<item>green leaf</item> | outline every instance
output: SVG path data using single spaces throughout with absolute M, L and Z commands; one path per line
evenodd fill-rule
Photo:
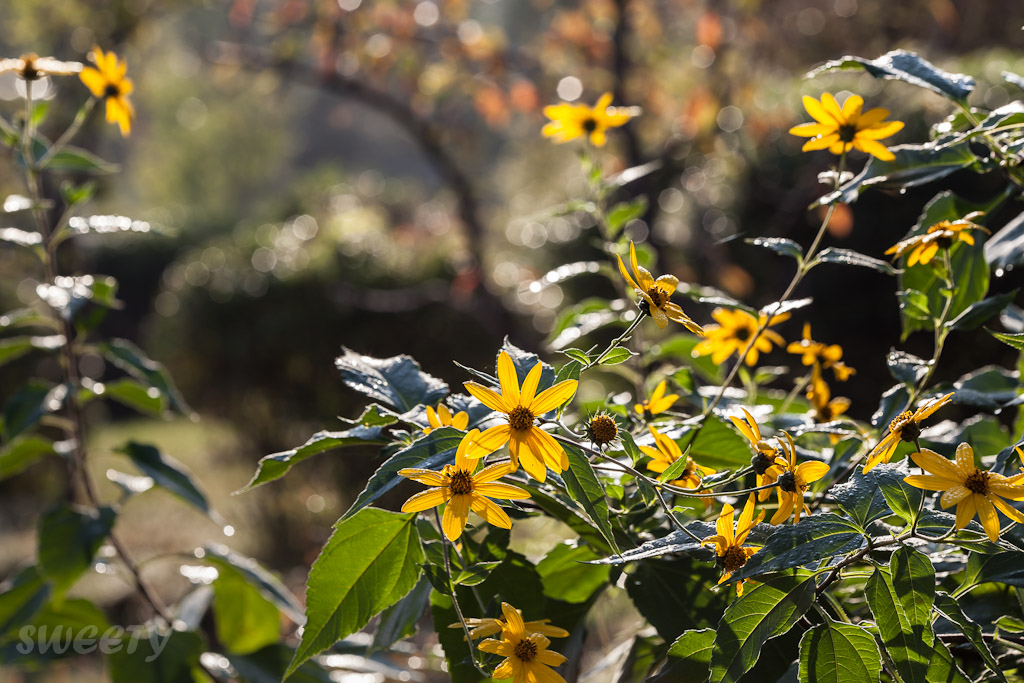
M 417 468 L 439 470 L 445 465 L 454 463 L 456 450 L 465 435 L 460 431 L 451 427 L 443 427 L 432 431 L 409 446 L 395 453 L 376 470 L 342 519 L 348 518 L 405 480 L 397 474 L 402 468 Z
M 51 584 L 45 580 L 38 567 L 32 565 L 22 570 L 10 581 L 4 584 L 0 593 L 0 636 L 5 635 L 13 629 L 31 621 L 36 614 L 48 603 L 52 590 Z
M 2 433 L 5 440 L 12 440 L 35 426 L 45 414 L 55 412 L 63 407 L 67 395 L 68 385 L 63 384 L 55 386 L 41 380 L 30 380 L 13 395 L 3 407 Z
M 889 371 L 893 378 L 910 387 L 916 386 L 917 382 L 928 372 L 928 362 L 914 355 L 901 351 L 891 350 L 888 355 L 886 361 Z
M 77 184 L 65 179 L 60 186 L 60 192 L 64 202 L 70 206 L 87 202 L 92 199 L 96 192 L 97 188 L 97 184 L 93 181 Z
M 800 683 L 844 683 L 848 681 L 866 681 L 877 682 L 881 671 L 881 657 L 874 638 L 871 634 L 856 625 L 836 622 L 829 619 L 805 632 L 800 642 Z
M 143 351 L 130 341 L 122 339 L 113 339 L 108 342 L 100 344 L 100 353 L 115 366 L 162 393 L 171 408 L 187 416 L 195 416 L 175 386 L 169 373 L 162 364 L 147 357 Z
M 569 603 L 584 603 L 598 590 L 607 583 L 611 568 L 607 565 L 585 564 L 589 561 L 598 559 L 598 554 L 587 545 L 577 545 L 571 541 L 557 544 L 538 564 L 536 570 L 542 580 L 545 596 Z
M 732 581 L 756 575 L 788 569 L 824 560 L 858 550 L 864 545 L 865 539 L 857 525 L 851 521 L 832 513 L 822 513 L 803 518 L 798 524 L 778 527 L 768 538 L 763 548 L 750 558 L 744 566 L 730 577 Z
M 130 442 L 116 451 L 129 457 L 133 464 L 145 475 L 153 479 L 156 484 L 217 521 L 217 516 L 204 495 L 193 481 L 191 476 L 180 463 L 165 455 L 155 446 Z
M 579 448 L 569 445 L 564 445 L 570 467 L 561 474 L 569 496 L 581 506 L 600 531 L 611 550 L 618 553 L 618 550 L 609 520 L 609 512 L 605 492 L 589 461 Z
M 406 412 L 421 404 L 432 405 L 448 394 L 448 384 L 420 370 L 418 363 L 407 355 L 381 359 L 365 356 L 343 347 L 344 354 L 337 358 L 335 362 L 345 385 L 401 412 Z
M 688 445 L 686 451 L 678 458 L 673 462 L 658 476 L 658 480 L 662 482 L 670 482 L 678 478 L 686 469 L 689 462 L 689 447 Z
M 800 244 L 792 240 L 784 238 L 756 237 L 745 241 L 750 244 L 768 249 L 782 255 L 791 257 L 801 262 L 803 258 L 803 249 Z
M 228 652 L 249 654 L 275 643 L 280 639 L 281 618 L 277 607 L 267 599 L 239 573 L 232 571 L 222 571 L 212 585 L 214 595 L 212 607 L 218 639 Z
M 262 595 L 296 623 L 302 623 L 302 607 L 291 591 L 277 578 L 253 559 L 240 554 L 220 544 L 208 544 L 196 552 L 197 556 L 217 568 L 220 573 L 235 573 L 257 589 Z
M 974 89 L 975 85 L 974 79 L 967 75 L 947 72 L 935 66 L 915 53 L 904 50 L 893 50 L 873 60 L 852 56 L 846 56 L 840 59 L 831 61 L 811 71 L 808 76 L 812 77 L 825 72 L 853 70 L 864 70 L 877 79 L 898 80 L 920 87 L 925 88 L 958 102 L 964 102 Z
M 857 467 L 850 479 L 842 484 L 836 485 L 829 489 L 829 494 L 835 498 L 841 509 L 851 517 L 861 528 L 865 528 L 874 521 L 892 514 L 884 496 L 875 479 L 874 471 L 864 475 L 861 468 Z
M 639 196 L 634 199 L 614 205 L 607 213 L 605 219 L 610 237 L 614 238 L 622 228 L 623 228 L 631 221 L 640 218 L 646 213 L 648 206 L 648 201 L 646 196 Z
M 617 347 L 602 355 L 599 362 L 602 365 L 613 365 L 620 364 L 628 360 L 636 354 L 624 347 Z
M 715 416 L 711 415 L 705 419 L 705 424 L 689 447 L 689 454 L 698 464 L 716 469 L 732 469 L 748 465 L 750 461 L 750 450 L 748 442 L 738 434 L 732 425 Z M 680 431 L 670 430 L 664 432 L 671 438 L 680 440 L 696 427 L 689 426 Z M 685 439 L 683 445 L 689 443 L 689 439 Z
M 678 658 L 683 661 L 674 666 L 671 660 L 668 666 L 673 666 L 671 679 L 677 683 L 705 683 L 708 679 L 710 672 L 711 654 L 716 634 L 714 629 L 687 630 L 673 642 L 669 649 L 668 654 L 669 658 Z
M 123 307 L 123 303 L 116 298 L 118 283 L 113 277 L 85 275 L 60 277 L 55 284 L 42 284 L 37 287 L 36 291 L 40 298 L 64 319 L 69 321 L 74 320 L 89 302 L 105 308 L 118 309 Z
M 53 351 L 59 348 L 64 342 L 64 337 L 59 335 L 33 337 L 23 336 L 9 338 L 0 340 L 0 366 L 17 359 L 35 349 L 49 351 Z
M 142 413 L 158 417 L 166 416 L 167 410 L 167 402 L 164 395 L 156 389 L 131 378 L 121 378 L 107 383 L 87 382 L 83 379 L 83 391 L 79 398 L 84 402 L 94 397 L 103 396 Z
M 877 568 L 865 584 L 865 594 L 870 609 L 876 621 L 881 639 L 904 683 L 926 683 L 934 636 L 931 626 L 931 611 L 935 593 L 935 574 L 928 557 L 904 546 L 893 553 L 889 569 Z
M 562 351 L 565 355 L 583 365 L 589 364 L 590 360 L 590 356 L 585 352 L 576 348 L 572 348 Z
M 993 554 L 985 554 L 971 553 L 968 558 L 967 570 L 963 579 L 964 586 L 969 586 L 989 582 L 995 582 L 1024 588 L 1024 565 L 1021 554 L 1017 552 L 1000 552 Z
M 448 675 L 452 683 L 476 683 L 485 679 L 476 669 L 470 659 L 472 645 L 466 641 L 463 629 L 447 628 L 451 624 L 458 623 L 458 617 L 450 597 L 434 589 L 430 594 L 431 614 L 435 630 L 446 659 Z M 460 604 L 467 617 L 476 609 L 472 596 L 462 596 L 460 593 Z M 464 601 L 463 597 L 470 597 Z
M 996 366 L 985 366 L 958 379 L 953 385 L 956 391 L 956 403 L 996 410 L 1006 405 L 1017 403 L 1020 385 L 1018 373 Z
M 41 520 L 38 537 L 40 570 L 54 585 L 58 592 L 62 593 L 71 587 L 85 571 L 91 567 L 96 553 L 110 533 L 117 516 L 112 507 L 101 507 L 95 510 L 78 510 L 65 505 L 45 515 Z
M 382 428 L 377 426 L 369 427 L 362 426 L 339 432 L 320 431 L 315 434 L 303 445 L 290 450 L 265 456 L 258 461 L 258 468 L 252 479 L 236 493 L 241 493 L 279 478 L 288 473 L 293 466 L 315 455 L 346 446 L 365 445 L 382 445 L 386 443 Z
M 197 633 L 186 631 L 172 631 L 157 632 L 152 630 L 143 636 L 138 630 L 122 640 L 122 647 L 107 657 L 108 673 L 112 683 L 169 683 L 174 682 L 187 683 L 204 680 L 199 659 L 204 650 L 203 641 Z M 162 648 L 158 651 L 153 643 Z
M 416 513 L 400 514 L 369 508 L 338 522 L 334 532 L 312 567 L 307 585 L 307 620 L 299 646 L 285 676 L 289 677 L 304 662 L 366 625 L 371 618 L 406 595 L 419 580 L 424 557 L 415 523 Z
M 997 275 L 1014 267 L 1024 263 L 1024 224 L 1024 212 L 1012 219 L 987 240 L 984 249 L 985 260 L 996 271 Z
M 941 640 L 935 640 L 926 676 L 926 680 L 930 683 L 973 683 L 957 665 L 949 650 Z
M 294 658 L 294 649 L 279 643 L 248 655 L 232 654 L 226 655 L 231 665 L 237 672 L 239 678 L 247 683 L 280 683 L 289 663 Z M 334 683 L 328 672 L 314 661 L 307 661 L 291 677 L 291 683 Z
M 966 636 L 987 666 L 1000 681 L 1006 682 L 1006 678 L 1003 673 L 1001 668 L 985 642 L 981 627 L 965 614 L 957 601 L 945 592 L 937 591 L 935 598 L 935 608 L 938 613 L 957 627 L 962 634 Z
M 889 263 L 852 250 L 832 247 L 828 247 L 820 252 L 814 260 L 825 263 L 834 263 L 865 267 L 889 275 L 895 275 L 898 271 Z
M 423 576 L 405 597 L 382 612 L 380 622 L 375 630 L 371 650 L 390 650 L 393 644 L 415 634 L 417 629 L 417 624 L 424 614 L 428 607 L 431 590 L 431 583 Z
M 44 456 L 56 454 L 53 443 L 46 439 L 37 435 L 23 435 L 5 443 L 0 448 L 0 481 L 20 473 Z
M 922 496 L 921 490 L 906 483 L 903 478 L 909 474 L 905 462 L 901 465 L 885 464 L 879 464 L 870 472 L 892 511 L 908 523 L 912 523 L 920 507 Z
M 991 335 L 998 340 L 1001 341 L 1019 351 L 1024 351 L 1024 332 L 1020 333 L 1001 333 L 990 330 L 986 330 Z
M 812 605 L 815 595 L 815 579 L 788 575 L 772 576 L 746 592 L 726 609 L 717 630 L 717 636 L 711 658 L 711 683 L 735 683 L 758 661 L 762 646 L 770 639 L 783 635 L 795 624 Z
M 970 305 L 954 319 L 946 323 L 946 327 L 955 330 L 972 330 L 980 326 L 993 316 L 1001 312 L 1014 301 L 1019 290 L 1015 289 L 1010 292 L 983 299 Z
M 889 148 L 895 158 L 891 161 L 883 161 L 871 156 L 861 172 L 841 186 L 839 190 L 818 199 L 819 204 L 844 203 L 854 203 L 864 189 L 873 188 L 885 190 L 897 190 L 926 184 L 947 176 L 976 162 L 976 158 L 970 149 L 967 141 L 949 146 L 939 147 L 934 143 L 897 145 Z
M 111 174 L 121 170 L 118 165 L 105 161 L 91 152 L 75 146 L 66 145 L 58 151 L 41 167 L 50 171 L 62 171 L 78 173 Z
M 626 586 L 629 596 L 638 610 L 666 641 L 673 641 L 687 630 L 711 626 L 717 623 L 731 597 L 726 591 L 713 592 L 708 588 L 718 580 L 720 571 L 712 565 L 689 557 L 677 557 L 672 559 L 650 559 L 639 563 L 635 571 L 626 578 Z
M 473 586 L 478 585 L 487 579 L 487 578 L 500 561 L 492 561 L 474 564 L 464 569 L 454 578 L 454 582 L 458 585 Z

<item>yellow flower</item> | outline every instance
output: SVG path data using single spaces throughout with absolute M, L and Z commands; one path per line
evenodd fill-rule
M 849 399 L 844 397 L 831 398 L 830 388 L 823 378 L 819 366 L 815 366 L 812 372 L 812 378 L 806 396 L 811 405 L 816 423 L 824 423 L 831 422 L 847 411 L 851 403 Z
M 692 457 L 684 455 L 676 442 L 670 438 L 656 430 L 654 426 L 649 426 L 649 430 L 655 440 L 656 448 L 645 446 L 639 446 L 642 452 L 653 459 L 646 465 L 647 469 L 660 474 L 681 457 L 686 457 L 687 463 L 679 478 L 668 483 L 682 488 L 695 489 L 700 485 L 702 478 L 715 473 L 714 469 L 702 466 L 696 464 Z
M 665 412 L 678 400 L 679 396 L 676 394 L 665 395 L 666 387 L 666 381 L 662 380 L 656 387 L 648 400 L 634 405 L 636 414 L 652 416 Z
M 466 618 L 466 625 L 470 627 L 469 638 L 474 639 L 490 636 L 499 633 L 508 627 L 504 617 L 498 618 Z M 523 622 L 527 633 L 537 633 L 549 637 L 565 638 L 570 635 L 568 631 L 550 624 L 550 619 Z M 462 628 L 462 623 L 453 623 L 448 628 Z M 521 615 L 521 609 L 516 611 Z
M 66 62 L 57 60 L 52 57 L 40 57 L 34 53 L 26 53 L 17 58 L 0 59 L 0 74 L 12 71 L 25 80 L 30 81 L 37 80 L 45 76 L 64 75 L 72 75 L 82 71 L 83 65 L 78 62 Z
M 809 461 L 797 465 L 795 445 L 788 433 L 783 432 L 788 443 L 783 443 L 783 447 L 788 456 L 787 471 L 779 477 L 776 491 L 778 502 L 778 508 L 770 523 L 774 525 L 785 522 L 795 509 L 794 523 L 799 523 L 804 506 L 804 494 L 811 483 L 820 479 L 828 473 L 829 467 L 826 463 L 818 461 Z
M 716 523 L 717 534 L 704 539 L 701 545 L 715 543 L 717 556 L 722 560 L 723 573 L 718 583 L 723 583 L 736 571 L 745 565 L 748 559 L 761 548 L 742 546 L 751 529 L 763 520 L 765 513 L 762 509 L 755 520 L 753 513 L 755 505 L 753 493 L 748 498 L 733 532 L 734 507 L 727 503 L 723 506 L 721 514 Z M 736 583 L 736 594 L 742 596 L 745 579 Z
M 502 608 L 505 623 L 501 633 L 501 640 L 489 639 L 478 643 L 478 649 L 485 652 L 496 654 L 506 657 L 494 670 L 493 677 L 499 679 L 513 678 L 516 683 L 565 683 L 564 678 L 549 668 L 559 666 L 567 660 L 563 655 L 549 650 L 550 640 L 542 633 L 530 633 L 518 611 L 509 604 L 502 602 Z
M 437 412 L 430 406 L 426 407 L 427 418 L 430 426 L 422 429 L 424 434 L 428 434 L 434 429 L 446 426 L 451 426 L 459 430 L 465 430 L 468 425 L 468 413 L 464 411 L 459 412 L 453 416 L 449 409 L 443 403 L 438 405 Z
M 442 520 L 442 529 L 447 539 L 454 541 L 460 537 L 467 522 L 468 514 L 471 509 L 482 517 L 489 523 L 506 529 L 511 528 L 511 520 L 505 512 L 489 498 L 512 499 L 526 499 L 531 495 L 522 488 L 494 481 L 514 471 L 510 463 L 495 464 L 476 472 L 479 461 L 467 457 L 467 452 L 479 435 L 479 430 L 474 429 L 465 436 L 458 446 L 454 465 L 446 465 L 440 472 L 416 468 L 406 468 L 398 472 L 402 476 L 432 487 L 409 498 L 401 508 L 402 512 L 418 512 L 446 504 Z
M 956 241 L 961 241 L 974 246 L 974 238 L 968 231 L 977 229 L 988 233 L 989 231 L 971 221 L 985 212 L 973 212 L 962 218 L 954 221 L 941 221 L 930 226 L 926 232 L 903 240 L 886 250 L 885 254 L 894 254 L 893 260 L 900 258 L 908 250 L 912 249 L 906 265 L 911 267 L 919 263 L 923 265 L 928 264 L 934 257 L 940 248 L 948 249 L 954 245 Z
M 888 463 L 901 440 L 914 444 L 920 435 L 920 422 L 927 418 L 951 400 L 953 392 L 946 395 L 918 408 L 915 412 L 905 411 L 896 416 L 890 423 L 887 433 L 869 453 L 862 472 L 866 473 L 882 462 Z
M 803 103 L 808 113 L 815 119 L 817 123 L 804 123 L 791 128 L 789 132 L 793 135 L 812 138 L 804 144 L 802 151 L 826 149 L 837 156 L 856 149 L 872 155 L 883 161 L 893 161 L 896 157 L 877 140 L 891 136 L 905 127 L 901 121 L 884 121 L 890 112 L 883 108 L 876 108 L 862 113 L 863 99 L 857 95 L 848 96 L 841 109 L 831 93 L 822 93 L 820 102 L 809 96 L 803 96 Z
M 703 329 L 685 314 L 681 308 L 669 299 L 678 285 L 678 279 L 671 275 L 663 275 L 655 280 L 649 271 L 638 264 L 634 243 L 630 240 L 630 260 L 635 279 L 629 276 L 620 255 L 618 259 L 619 270 L 627 284 L 642 296 L 641 308 L 652 317 L 659 328 L 666 327 L 669 319 L 682 324 L 693 333 L 700 335 L 704 333 Z
M 803 329 L 803 338 L 799 341 L 790 343 L 787 347 L 788 352 L 802 356 L 802 364 L 808 366 L 818 363 L 825 368 L 832 368 L 837 379 L 845 381 L 856 372 L 853 368 L 845 365 L 841 360 L 844 350 L 837 344 L 828 345 L 814 340 L 811 336 L 811 330 L 810 323 L 805 323 Z
M 568 468 L 568 459 L 562 446 L 549 434 L 534 424 L 537 418 L 553 410 L 567 401 L 575 394 L 577 380 L 564 380 L 536 395 L 543 365 L 539 362 L 529 371 L 520 388 L 513 361 L 506 351 L 501 351 L 497 363 L 501 394 L 474 382 L 464 382 L 466 389 L 489 408 L 506 414 L 510 423 L 492 427 L 483 432 L 468 451 L 468 458 L 478 458 L 491 453 L 508 442 L 513 472 L 520 464 L 535 479 L 542 482 L 547 478 L 545 465 L 558 473 Z
M 734 353 L 741 353 L 759 328 L 766 320 L 765 314 L 761 313 L 757 318 L 742 310 L 732 310 L 719 307 L 712 312 L 712 316 L 719 324 L 707 326 L 704 331 L 706 338 L 693 348 L 692 355 L 696 357 L 711 354 L 714 364 L 722 364 Z M 755 366 L 761 352 L 771 352 L 773 343 L 781 347 L 786 342 L 778 333 L 766 328 L 744 358 L 747 366 Z M 773 316 L 768 324 L 773 325 L 789 319 L 789 312 Z
M 117 123 L 123 136 L 129 135 L 132 121 L 135 114 L 134 108 L 128 98 L 133 90 L 132 81 L 125 77 L 126 64 L 118 61 L 117 56 L 112 52 L 105 53 L 98 47 L 93 47 L 92 55 L 98 68 L 86 67 L 80 73 L 81 80 L 96 98 L 106 100 L 106 120 L 111 123 Z
M 944 492 L 939 501 L 942 509 L 957 504 L 955 526 L 957 530 L 964 528 L 976 514 L 991 542 L 998 542 L 1000 527 L 996 508 L 1018 523 L 1024 523 L 1024 515 L 1002 499 L 1024 500 L 1024 488 L 1018 485 L 1024 474 L 1009 477 L 976 468 L 972 447 L 966 443 L 962 443 L 957 447 L 955 460 L 949 460 L 926 448 L 911 455 L 913 462 L 930 474 L 905 476 L 904 480 L 909 484 L 925 490 Z
M 563 143 L 588 134 L 590 142 L 600 148 L 606 143 L 606 132 L 609 128 L 622 126 L 639 113 L 639 109 L 634 107 L 610 107 L 612 93 L 604 93 L 592 108 L 584 104 L 572 104 L 564 102 L 559 104 L 546 106 L 543 111 L 544 115 L 552 120 L 542 128 L 542 134 L 546 137 L 553 138 L 554 143 Z
M 745 420 L 730 415 L 730 419 L 736 427 L 748 440 L 755 451 L 755 455 L 751 458 L 751 465 L 755 474 L 756 486 L 760 487 L 776 482 L 781 475 L 786 471 L 787 463 L 782 446 L 774 447 L 762 438 L 761 432 L 754 418 L 746 409 L 742 409 L 745 416 Z M 768 498 L 770 490 L 764 489 L 758 492 L 758 500 L 763 501 Z

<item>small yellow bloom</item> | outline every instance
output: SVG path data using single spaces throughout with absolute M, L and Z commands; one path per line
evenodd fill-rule
M 647 469 L 660 474 L 676 461 L 684 455 L 676 442 L 667 436 L 657 431 L 653 425 L 648 427 L 655 440 L 656 448 L 639 445 L 640 450 L 653 459 L 646 464 Z M 686 455 L 687 463 L 679 478 L 667 483 L 682 488 L 695 489 L 700 485 L 702 478 L 714 474 L 716 470 L 706 467 L 697 465 L 691 456 Z
M 671 275 L 663 275 L 655 280 L 650 272 L 638 264 L 634 243 L 630 240 L 630 260 L 635 279 L 628 273 L 620 255 L 617 259 L 620 272 L 627 284 L 641 295 L 641 308 L 652 317 L 659 328 L 667 327 L 668 319 L 682 324 L 693 333 L 700 335 L 704 333 L 703 329 L 685 314 L 681 308 L 669 299 L 678 285 L 678 278 Z
M 944 509 L 957 504 L 955 526 L 957 530 L 964 528 L 976 514 L 988 537 L 993 543 L 998 541 L 1000 526 L 996 509 L 1018 523 L 1024 523 L 1024 515 L 1002 499 L 1024 500 L 1024 488 L 1018 484 L 1024 474 L 1009 477 L 976 468 L 972 447 L 966 443 L 962 443 L 957 447 L 955 460 L 949 460 L 926 448 L 910 455 L 913 461 L 929 474 L 905 476 L 904 480 L 909 484 L 925 490 L 943 492 L 939 502 Z
M 832 368 L 837 379 L 845 381 L 856 372 L 854 368 L 845 365 L 841 360 L 844 350 L 837 344 L 828 345 L 814 340 L 811 336 L 811 330 L 810 323 L 805 323 L 803 329 L 803 338 L 799 341 L 790 343 L 787 347 L 788 352 L 802 356 L 802 365 L 809 366 L 819 363 L 825 368 Z
M 745 546 L 743 544 L 752 528 L 762 521 L 765 515 L 765 511 L 761 510 L 755 520 L 753 513 L 755 505 L 753 493 L 748 498 L 733 532 L 734 507 L 727 503 L 723 506 L 721 514 L 716 523 L 717 534 L 704 539 L 701 545 L 714 543 L 722 565 L 723 573 L 718 583 L 723 583 L 736 571 L 743 567 L 751 556 L 755 554 L 760 548 Z M 743 585 L 747 580 L 743 580 L 736 583 L 736 592 L 739 597 L 743 595 Z
M 485 637 L 497 634 L 509 627 L 503 616 L 499 618 L 466 618 L 466 624 L 470 629 L 469 638 L 474 639 Z M 523 622 L 526 632 L 531 634 L 536 633 L 549 637 L 565 638 L 570 635 L 568 631 L 550 624 L 550 619 Z M 453 623 L 448 628 L 462 628 L 462 623 Z M 515 610 L 521 615 L 521 610 Z
M 823 378 L 819 366 L 815 366 L 812 372 L 812 378 L 806 396 L 811 405 L 816 423 L 824 423 L 831 422 L 847 411 L 851 403 L 849 399 L 844 397 L 831 398 L 830 388 Z
M 489 639 L 478 643 L 478 649 L 485 652 L 496 654 L 506 657 L 495 669 L 493 677 L 499 679 L 513 678 L 516 683 L 565 683 L 564 678 L 549 668 L 559 666 L 567 660 L 563 655 L 549 650 L 550 640 L 543 634 L 529 632 L 519 612 L 508 603 L 502 603 L 505 624 L 501 632 L 501 640 Z
M 34 53 L 26 53 L 17 58 L 0 59 L 0 74 L 13 71 L 24 80 L 31 81 L 37 80 L 45 76 L 54 76 L 73 75 L 82 71 L 83 65 L 78 62 L 68 62 L 60 61 L 52 57 L 40 57 Z
M 706 338 L 694 347 L 692 354 L 695 357 L 711 354 L 714 364 L 722 364 L 734 353 L 742 353 L 751 338 L 756 334 L 759 327 L 765 324 L 766 316 L 762 312 L 757 318 L 740 309 L 732 310 L 719 307 L 712 312 L 712 316 L 719 324 L 707 326 L 704 331 Z M 770 353 L 773 344 L 780 346 L 785 345 L 785 340 L 773 330 L 765 329 L 745 356 L 745 363 L 749 366 L 755 366 L 761 352 Z M 772 316 L 768 325 L 774 325 L 790 318 L 789 312 Z
M 568 459 L 562 446 L 549 434 L 534 424 L 536 419 L 562 405 L 574 395 L 577 385 L 577 380 L 564 380 L 538 394 L 536 392 L 542 371 L 542 365 L 539 361 L 530 371 L 520 387 L 514 364 L 507 352 L 503 351 L 499 354 L 497 366 L 501 394 L 474 382 L 464 382 L 466 389 L 489 408 L 507 414 L 508 424 L 495 426 L 484 431 L 469 449 L 468 458 L 480 458 L 508 443 L 513 471 L 521 464 L 534 479 L 543 482 L 546 478 L 546 466 L 558 473 L 568 468 Z
M 559 104 L 546 106 L 543 111 L 544 115 L 552 120 L 542 128 L 542 134 L 546 137 L 553 138 L 554 143 L 563 143 L 588 134 L 590 142 L 600 148 L 606 143 L 606 131 L 610 128 L 623 126 L 634 116 L 638 115 L 640 109 L 633 107 L 610 107 L 612 93 L 604 93 L 592 108 L 584 104 L 572 104 L 564 102 Z
M 443 403 L 438 406 L 436 411 L 430 406 L 426 407 L 427 418 L 430 426 L 422 429 L 424 434 L 428 434 L 435 429 L 446 426 L 451 426 L 459 430 L 464 431 L 468 425 L 468 413 L 464 411 L 459 412 L 453 416 L 449 409 Z
M 442 520 L 442 529 L 447 539 L 454 541 L 460 537 L 467 522 L 468 514 L 471 509 L 482 517 L 489 523 L 506 529 L 511 528 L 511 521 L 507 514 L 489 498 L 510 499 L 525 499 L 531 497 L 528 492 L 518 487 L 494 481 L 514 471 L 510 463 L 493 464 L 476 473 L 480 461 L 469 458 L 466 453 L 480 434 L 475 428 L 465 436 L 458 446 L 454 465 L 446 465 L 440 472 L 416 468 L 406 468 L 398 472 L 402 476 L 432 487 L 409 498 L 401 508 L 402 512 L 418 512 L 446 504 Z
M 745 420 L 730 415 L 730 419 L 743 436 L 747 438 L 755 452 L 751 460 L 751 465 L 755 474 L 756 486 L 760 487 L 776 482 L 781 475 L 786 471 L 787 463 L 784 452 L 781 446 L 773 446 L 762 438 L 762 434 L 754 418 L 746 409 L 742 409 L 745 416 Z M 762 501 L 766 500 L 770 494 L 770 489 L 764 489 L 758 492 L 758 499 Z
M 783 432 L 787 442 L 783 442 L 783 447 L 788 456 L 787 471 L 779 477 L 776 491 L 778 502 L 778 508 L 770 523 L 776 525 L 786 521 L 790 515 L 795 510 L 794 523 L 799 523 L 804 507 L 804 494 L 811 483 L 820 479 L 828 473 L 829 467 L 826 463 L 818 461 L 809 461 L 797 465 L 795 444 L 787 432 Z
M 793 135 L 812 138 L 804 144 L 802 151 L 826 149 L 836 155 L 842 155 L 854 149 L 870 154 L 883 161 L 894 161 L 894 155 L 877 140 L 889 137 L 902 129 L 905 125 L 899 121 L 884 121 L 890 112 L 883 108 L 876 108 L 862 113 L 863 99 L 857 95 L 848 96 L 841 109 L 833 96 L 827 92 L 822 94 L 820 102 L 812 97 L 804 95 L 803 102 L 806 110 L 817 122 L 796 125 L 788 131 Z
M 128 98 L 133 90 L 133 82 L 125 76 L 126 64 L 120 61 L 113 52 L 104 53 L 99 47 L 94 47 L 92 53 L 97 68 L 85 67 L 80 74 L 81 80 L 96 98 L 106 100 L 106 120 L 111 123 L 117 123 L 123 136 L 128 136 L 135 113 L 134 108 Z
M 652 416 L 665 412 L 678 400 L 679 396 L 676 394 L 665 395 L 666 387 L 666 380 L 662 380 L 656 387 L 649 399 L 641 403 L 635 404 L 634 408 L 637 414 Z
M 962 218 L 954 221 L 941 221 L 930 226 L 926 232 L 903 240 L 886 250 L 885 254 L 894 254 L 893 260 L 900 258 L 908 250 L 912 250 L 907 262 L 907 267 L 911 267 L 919 263 L 923 265 L 927 264 L 933 259 L 940 249 L 950 249 L 958 240 L 974 246 L 974 237 L 970 234 L 969 230 L 979 230 L 989 233 L 987 229 L 971 221 L 985 212 L 973 212 Z
M 905 411 L 896 416 L 891 422 L 887 433 L 869 453 L 862 472 L 866 473 L 882 462 L 888 463 L 901 440 L 914 444 L 920 435 L 920 422 L 927 418 L 952 399 L 952 392 L 918 408 L 915 412 Z

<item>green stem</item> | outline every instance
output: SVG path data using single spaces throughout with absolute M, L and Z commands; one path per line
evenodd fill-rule
M 96 98 L 90 97 L 80 108 L 71 124 L 57 140 L 35 164 L 36 169 L 45 168 L 46 164 L 62 149 L 63 149 L 78 132 L 95 106 Z
M 601 360 L 628 338 L 630 334 L 634 331 L 646 315 L 641 311 L 634 320 L 620 336 L 610 342 L 609 346 L 599 355 L 580 370 L 581 374 L 599 364 Z
M 474 667 L 479 673 L 488 678 L 492 675 L 484 670 L 477 660 L 475 653 L 476 649 L 458 600 L 452 574 L 449 553 L 449 542 L 444 533 L 440 515 L 437 506 L 433 510 L 436 524 L 442 540 L 445 571 L 448 581 L 450 597 L 469 646 L 471 659 Z

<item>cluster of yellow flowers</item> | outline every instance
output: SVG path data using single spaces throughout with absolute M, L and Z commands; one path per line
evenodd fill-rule
M 106 118 L 109 123 L 117 123 L 123 136 L 129 135 L 135 111 L 128 97 L 133 92 L 133 82 L 126 77 L 126 63 L 120 62 L 113 52 L 106 53 L 98 47 L 94 47 L 90 55 L 96 65 L 95 69 L 77 62 L 61 61 L 51 57 L 40 57 L 32 52 L 17 58 L 0 59 L 0 73 L 13 72 L 26 81 L 35 81 L 47 76 L 63 76 L 77 74 L 96 100 L 103 100 L 106 105 Z

